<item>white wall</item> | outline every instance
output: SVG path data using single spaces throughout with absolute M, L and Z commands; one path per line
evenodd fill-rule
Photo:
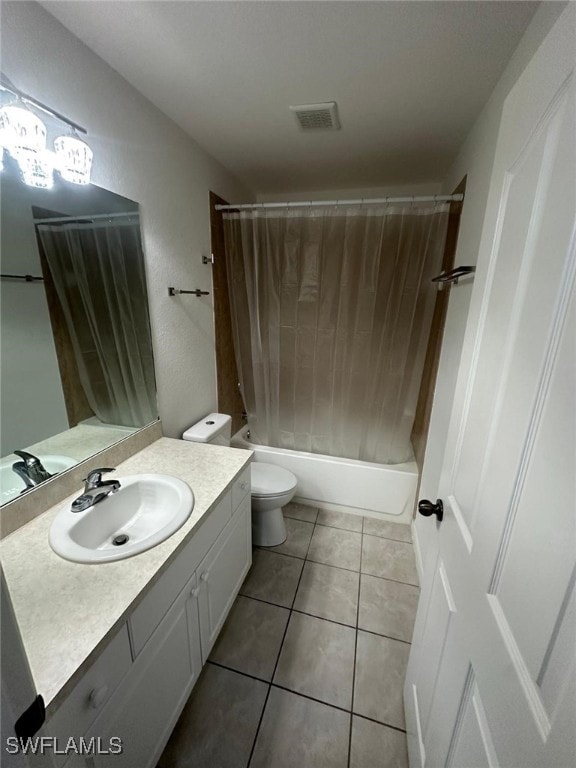
M 257 194 L 257 202 L 263 202 L 305 201 L 312 200 L 337 200 L 367 198 L 378 198 L 388 196 L 403 196 L 440 194 L 442 190 L 441 181 L 437 183 L 425 183 L 413 185 L 404 185 L 371 187 L 307 191 L 300 193 L 291 192 L 267 194 L 263 193 Z
M 167 286 L 211 290 L 211 268 L 201 264 L 201 256 L 210 252 L 208 191 L 212 191 L 233 202 L 253 199 L 250 192 L 120 76 L 35 2 L 2 2 L 2 71 L 19 87 L 85 127 L 94 152 L 93 183 L 140 202 L 160 412 L 166 436 L 179 436 L 187 425 L 216 408 L 215 358 L 212 295 L 199 299 L 192 296 L 168 298 Z
M 503 105 L 508 94 L 565 7 L 565 2 L 545 2 L 539 7 L 495 89 L 464 143 L 443 184 L 443 192 L 451 192 L 466 174 L 467 184 L 456 255 L 456 265 L 475 265 L 485 214 L 489 187 Z M 453 407 L 458 370 L 461 365 L 466 366 L 472 350 L 463 347 L 464 334 L 471 297 L 472 281 L 464 281 L 451 290 L 449 305 L 421 483 L 420 498 L 436 499 L 447 440 L 450 414 Z M 423 550 L 433 551 L 430 540 L 433 535 L 433 526 L 426 520 L 417 515 L 417 534 L 423 545 Z

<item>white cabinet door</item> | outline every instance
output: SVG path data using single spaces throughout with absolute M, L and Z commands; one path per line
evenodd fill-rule
M 184 589 L 135 661 L 129 675 L 90 730 L 88 736 L 101 737 L 103 743 L 108 743 L 113 736 L 122 739 L 122 754 L 94 755 L 94 768 L 149 768 L 155 766 L 189 694 L 200 672 L 201 665 L 195 589 L 196 583 L 195 577 Z
M 452 414 L 453 447 L 446 453 L 439 495 L 444 499 L 444 521 L 440 524 L 439 554 L 429 600 L 420 603 L 404 693 L 411 768 L 569 768 L 576 753 L 576 519 L 574 513 L 576 374 L 574 355 L 576 347 L 576 180 L 575 47 L 576 6 L 570 3 L 510 93 L 504 107 L 465 343 L 473 350 L 471 365 L 459 374 L 457 401 L 464 405 Z
M 199 567 L 197 572 L 200 585 L 199 604 L 202 658 L 205 662 L 251 564 L 251 498 L 249 493 L 238 508 L 233 517 Z

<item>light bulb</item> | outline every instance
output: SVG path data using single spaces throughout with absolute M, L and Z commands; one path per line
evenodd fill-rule
M 54 153 L 48 150 L 38 151 L 19 147 L 15 152 L 14 156 L 20 166 L 23 182 L 30 186 L 47 189 L 52 188 L 54 181 L 54 175 L 55 157 Z
M 93 152 L 87 144 L 75 136 L 70 135 L 58 137 L 54 143 L 60 173 L 62 178 L 72 183 L 85 185 L 90 183 L 90 176 L 93 156 Z
M 46 149 L 46 128 L 43 122 L 29 110 L 24 107 L 9 105 L 0 109 L 0 144 L 6 147 L 12 155 L 19 148 L 35 151 L 41 151 Z

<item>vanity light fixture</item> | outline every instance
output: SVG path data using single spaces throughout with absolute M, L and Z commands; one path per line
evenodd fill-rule
M 77 136 L 77 132 L 86 133 L 86 130 L 59 113 L 16 88 L 7 77 L 0 74 L 0 89 L 15 96 L 15 103 L 9 103 L 0 109 L 0 149 L 7 152 L 19 166 L 23 182 L 34 187 L 49 188 L 53 186 L 55 170 L 66 181 L 81 185 L 89 185 L 93 154 L 91 148 Z M 69 134 L 56 137 L 54 143 L 55 152 L 46 148 L 47 128 L 40 118 L 28 107 L 32 106 L 69 127 Z M 0 171 L 4 166 L 1 158 L 0 163 Z

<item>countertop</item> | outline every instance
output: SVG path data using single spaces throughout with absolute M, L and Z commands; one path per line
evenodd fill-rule
M 55 554 L 49 545 L 48 534 L 53 519 L 62 506 L 69 505 L 81 489 L 2 540 L 0 547 L 1 560 L 37 692 L 43 696 L 50 716 L 60 704 L 135 606 L 197 529 L 224 493 L 225 489 L 251 461 L 252 453 L 245 450 L 161 438 L 117 466 L 116 476 L 144 473 L 171 474 L 187 482 L 193 490 L 195 502 L 191 516 L 181 528 L 164 542 L 141 554 L 117 562 L 87 565 L 70 562 Z

